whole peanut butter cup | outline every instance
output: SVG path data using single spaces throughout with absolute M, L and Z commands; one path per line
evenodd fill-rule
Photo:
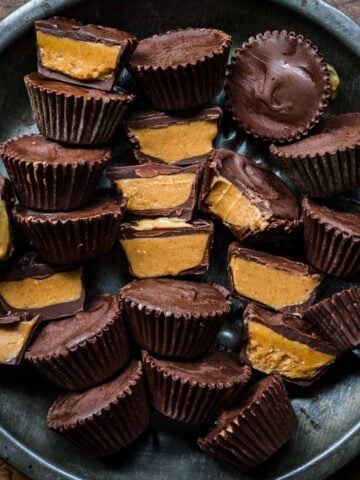
M 231 37 L 224 32 L 216 29 L 198 28 L 186 28 L 158 34 L 140 41 L 130 59 L 130 69 L 148 99 L 157 110 L 180 110 L 200 105 L 206 103 L 219 93 L 223 86 L 227 61 L 231 43 Z
M 100 176 L 106 164 L 111 158 L 111 150 L 106 148 L 90 149 L 68 147 L 47 139 L 41 135 L 30 135 L 11 139 L 1 145 L 1 154 L 6 168 L 17 195 L 22 206 L 36 210 L 51 211 L 63 211 L 75 209 L 83 206 L 89 201 L 95 190 Z
M 83 311 L 72 317 L 47 323 L 38 333 L 28 348 L 26 354 L 26 360 L 48 378 L 53 383 L 68 390 L 77 390 L 89 388 L 106 380 L 122 368 L 128 360 L 130 356 L 127 336 L 118 301 L 113 295 L 101 295 L 88 302 Z
M 247 393 L 238 408 L 224 412 L 218 418 L 212 430 L 205 436 L 198 439 L 198 444 L 201 449 L 221 461 L 229 462 L 242 471 L 246 471 L 263 462 L 289 441 L 297 429 L 298 423 L 283 382 L 280 376 L 274 375 L 264 378 L 254 385 Z
M 132 334 L 135 340 L 142 348 L 161 355 L 179 357 L 192 357 L 207 352 L 213 343 L 230 309 L 230 303 L 218 287 L 202 282 L 192 282 L 183 280 L 167 279 L 145 279 L 134 281 L 122 288 L 120 294 L 124 310 L 128 317 Z
M 326 64 L 316 48 L 311 42 L 300 35 L 283 30 L 272 32 L 268 31 L 251 38 L 235 51 L 227 77 L 226 85 L 227 103 L 235 121 L 247 133 L 260 138 L 277 142 L 288 142 L 306 135 L 318 122 L 327 106 L 330 93 L 329 73 Z
M 321 122 L 316 132 L 303 140 L 287 145 L 270 145 L 270 151 L 301 193 L 313 197 L 323 197 L 332 196 L 352 190 L 360 186 L 360 113 L 348 113 L 335 116 Z
M 51 407 L 48 413 L 47 422 L 50 429 L 60 434 L 80 448 L 85 449 L 95 456 L 100 457 L 109 455 L 124 448 L 140 436 L 147 427 L 150 420 L 150 413 L 144 385 L 144 373 L 140 362 L 132 361 L 127 369 L 111 380 L 83 392 L 74 392 L 61 395 Z
M 199 359 L 190 362 L 170 360 L 152 356 L 147 352 L 143 352 L 143 359 L 151 398 L 155 408 L 165 415 L 174 419 L 185 423 L 202 424 L 211 422 L 219 412 L 230 406 L 236 400 L 251 376 L 251 369 L 240 362 L 232 354 L 225 351 L 214 351 Z

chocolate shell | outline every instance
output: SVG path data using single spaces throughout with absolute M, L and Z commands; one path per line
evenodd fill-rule
M 134 339 L 141 347 L 154 353 L 181 358 L 192 357 L 206 353 L 213 343 L 227 315 L 230 311 L 230 303 L 216 286 L 205 283 L 199 283 L 182 280 L 168 279 L 145 279 L 141 280 L 135 280 L 120 290 L 120 296 L 124 310 L 128 317 L 131 330 Z
M 219 416 L 213 429 L 205 436 L 198 439 L 198 444 L 201 449 L 221 461 L 229 462 L 242 471 L 246 471 L 263 462 L 289 441 L 297 429 L 298 423 L 283 382 L 279 376 L 273 375 L 264 378 L 252 387 L 242 401 L 241 405 L 237 408 L 223 413 Z
M 298 142 L 287 145 L 270 145 L 270 151 L 301 193 L 313 197 L 325 197 L 340 194 L 360 187 L 360 113 L 346 113 L 324 120 L 314 134 Z
M 39 315 L 27 314 L 1 314 L 0 319 L 0 365 L 16 365 L 20 364 L 24 356 L 25 350 L 38 326 L 40 319 Z
M 106 456 L 122 449 L 131 443 L 144 432 L 150 420 L 150 413 L 144 385 L 144 374 L 142 369 L 141 362 L 132 361 L 125 371 L 108 382 L 79 393 L 73 392 L 61 395 L 50 408 L 47 419 L 48 426 L 52 430 L 60 434 L 80 448 L 85 449 L 97 457 Z
M 111 151 L 107 148 L 91 149 L 69 148 L 45 138 L 41 135 L 28 135 L 18 138 L 12 138 L 1 145 L 1 153 L 4 163 L 21 205 L 27 208 L 46 211 L 64 211 L 79 208 L 88 203 L 96 188 L 97 183 L 105 165 L 111 156 Z
M 288 233 L 299 225 L 300 217 L 300 210 L 296 197 L 280 178 L 270 171 L 263 168 L 246 157 L 226 149 L 217 149 L 210 154 L 208 165 L 205 169 L 200 196 L 200 208 L 214 217 L 222 220 L 225 226 L 243 243 L 260 243 Z M 222 182 L 228 182 L 227 190 L 214 202 L 209 199 L 216 179 Z M 240 198 L 234 203 L 230 197 L 226 200 L 226 193 L 230 193 L 232 187 L 237 191 Z M 232 224 L 233 215 L 240 225 Z M 224 215 L 219 211 L 221 207 L 225 208 Z M 246 201 L 246 205 L 239 204 Z M 241 213 L 241 207 L 245 209 Z
M 327 106 L 330 95 L 330 84 L 327 66 L 316 47 L 302 36 L 291 32 L 277 30 L 272 32 L 268 31 L 250 38 L 239 48 L 235 52 L 230 65 L 225 87 L 228 106 L 238 126 L 253 136 L 276 142 L 289 142 L 305 135 L 317 124 Z
M 12 207 L 15 201 L 14 195 L 10 181 L 5 177 L 0 175 L 0 215 L 1 219 L 0 230 L 0 262 L 6 261 L 11 255 L 13 251 L 13 234 L 11 222 L 11 213 Z
M 181 422 L 196 424 L 205 424 L 211 422 L 219 412 L 232 404 L 239 396 L 251 375 L 251 369 L 243 365 L 231 354 L 224 351 L 212 352 L 198 360 L 190 362 L 172 361 L 155 357 L 144 351 L 143 359 L 150 395 L 155 408 L 165 415 Z
M 99 190 L 90 203 L 82 209 L 69 212 L 52 212 L 47 213 L 34 211 L 17 206 L 14 209 L 14 219 L 27 238 L 33 245 L 39 256 L 46 262 L 57 265 L 64 265 L 82 263 L 108 253 L 113 247 L 116 240 L 127 203 L 126 199 L 111 194 L 107 191 Z
M 231 44 L 231 37 L 220 30 L 201 28 L 186 28 L 158 34 L 140 41 L 130 59 L 130 70 L 148 99 L 157 110 L 180 110 L 200 105 L 209 101 L 220 92 L 223 86 L 227 61 Z
M 96 297 L 86 304 L 84 310 L 73 317 L 47 323 L 39 332 L 28 348 L 26 354 L 26 360 L 43 374 L 53 383 L 65 389 L 74 390 L 86 389 L 104 381 L 121 369 L 129 359 L 130 355 L 127 336 L 124 323 L 121 317 L 121 311 L 117 298 L 108 294 Z
M 310 321 L 314 328 L 330 343 L 343 352 L 349 351 L 360 347 L 360 286 L 355 286 L 349 289 L 341 291 L 317 303 L 308 309 L 305 313 L 306 320 Z
M 111 72 L 107 74 L 100 80 L 96 79 L 82 80 L 73 76 L 50 69 L 43 65 L 42 60 L 42 49 L 38 46 L 37 52 L 39 73 L 50 79 L 63 81 L 101 90 L 110 91 L 116 81 L 119 74 L 126 64 L 131 54 L 138 42 L 135 36 L 123 31 L 113 28 L 94 25 L 85 25 L 80 22 L 73 19 L 58 17 L 53 17 L 48 19 L 35 21 L 35 31 L 39 42 L 38 34 L 40 33 L 61 39 L 68 39 L 76 42 L 114 47 L 119 47 L 119 52 Z M 78 52 L 77 62 L 77 70 L 81 69 L 81 65 L 88 60 Z M 67 54 L 61 49 L 57 50 L 62 53 L 62 61 Z M 87 54 L 90 59 L 91 51 L 88 50 Z M 76 60 L 73 57 L 71 64 Z
M 354 203 L 354 209 L 351 208 L 351 202 L 343 205 L 338 205 L 334 208 L 312 201 L 309 199 L 304 199 L 302 203 L 303 209 L 305 250 L 308 261 L 318 269 L 330 275 L 342 278 L 351 279 L 358 279 L 360 275 L 360 211 L 358 205 Z M 351 213 L 352 210 L 357 213 Z
M 29 97 L 33 114 L 39 130 L 45 137 L 64 143 L 80 145 L 95 145 L 104 144 L 108 142 L 119 125 L 129 106 L 135 98 L 133 95 L 121 93 L 110 93 L 69 84 L 45 78 L 36 72 L 23 77 Z

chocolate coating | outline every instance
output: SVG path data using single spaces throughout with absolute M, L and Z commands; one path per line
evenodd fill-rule
M 264 139 L 283 142 L 298 138 L 305 134 L 316 124 L 327 105 L 330 92 L 329 76 L 325 62 L 315 47 L 301 36 L 297 36 L 292 32 L 282 31 L 268 32 L 252 37 L 235 52 L 227 79 L 226 89 L 229 105 L 233 115 L 239 126 L 247 132 Z

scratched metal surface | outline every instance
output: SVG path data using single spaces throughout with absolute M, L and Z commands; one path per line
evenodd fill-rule
M 199 430 L 179 425 L 155 414 L 150 429 L 130 448 L 105 462 L 95 459 L 76 449 L 46 428 L 46 412 L 59 391 L 27 369 L 0 369 L 0 456 L 15 466 L 30 478 L 38 480 L 73 479 L 181 480 L 187 477 L 202 480 L 213 478 L 226 479 L 322 479 L 354 457 L 360 450 L 360 378 L 358 357 L 350 354 L 328 377 L 320 387 L 304 395 L 293 395 L 293 403 L 299 417 L 300 427 L 293 441 L 252 475 L 240 474 L 232 468 L 220 464 L 196 449 L 194 441 Z M 142 37 L 157 31 L 189 25 L 218 27 L 232 33 L 235 48 L 250 35 L 269 29 L 287 28 L 300 32 L 312 39 L 329 61 L 338 68 L 343 84 L 338 99 L 332 108 L 337 112 L 360 110 L 359 87 L 360 27 L 318 1 L 279 0 L 272 2 L 264 0 L 226 0 L 220 1 L 182 0 L 134 0 L 130 2 L 110 0 L 99 2 L 91 0 L 63 12 L 85 21 L 116 26 L 133 32 Z M 71 0 L 40 1 L 30 2 L 26 11 L 7 23 L 0 32 L 0 47 L 6 43 L 8 47 L 0 56 L 0 141 L 12 136 L 36 131 L 22 81 L 23 75 L 35 69 L 35 49 L 33 36 L 27 33 L 21 35 L 34 18 L 52 13 L 52 9 L 79 3 Z M 121 273 L 119 252 L 115 251 L 110 256 L 90 264 L 87 279 L 89 295 L 101 291 L 115 292 L 130 279 Z M 266 146 L 237 133 L 231 120 L 225 116 L 218 145 L 235 149 L 272 168 L 279 173 L 267 156 Z M 225 230 L 219 227 L 210 271 L 206 278 L 216 280 L 226 285 L 225 264 L 226 247 L 233 237 Z M 236 349 L 241 328 L 241 312 L 244 304 L 234 302 L 233 313 L 220 335 L 222 342 Z M 122 134 L 118 132 L 114 139 L 114 164 L 131 162 L 131 151 Z M 273 247 L 280 253 L 288 252 L 302 257 L 301 241 L 295 237 L 292 242 L 286 242 Z M 324 286 L 325 293 L 335 291 L 347 284 L 329 279 Z M 136 88 L 125 74 L 121 83 L 128 88 Z M 321 21 L 323 27 L 310 21 L 310 17 Z M 222 104 L 223 98 L 221 94 L 215 103 Z M 285 3 L 294 10 L 285 8 Z

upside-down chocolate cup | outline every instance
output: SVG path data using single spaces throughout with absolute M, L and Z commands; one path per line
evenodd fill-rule
M 44 78 L 35 71 L 24 78 L 32 109 L 38 128 L 45 137 L 65 143 L 80 145 L 93 145 L 104 144 L 109 141 L 125 114 L 128 107 L 134 99 L 133 95 L 121 93 L 110 93 L 99 90 L 82 87 Z
M 66 389 L 73 390 L 87 389 L 104 381 L 121 369 L 126 363 L 130 356 L 127 336 L 121 314 L 121 310 L 116 297 L 109 295 L 102 295 L 90 300 L 83 311 L 72 317 L 47 323 L 39 332 L 28 348 L 26 354 L 26 360 L 56 385 Z
M 0 245 L 0 262 L 6 261 L 11 255 L 13 251 L 13 234 L 11 222 L 11 214 L 12 208 L 15 202 L 13 191 L 10 181 L 5 177 L 0 175 Z
M 352 209 L 351 202 L 343 205 L 337 203 L 335 208 L 329 207 L 309 199 L 304 199 L 302 203 L 303 209 L 305 251 L 308 261 L 318 269 L 330 275 L 347 279 L 358 279 L 360 275 L 360 212 L 357 203 Z M 357 213 L 351 213 L 352 210 Z
M 226 317 L 230 310 L 230 302 L 226 300 L 223 293 L 215 285 L 170 279 L 145 279 L 134 281 L 121 289 L 120 296 L 124 310 L 128 317 L 132 334 L 135 340 L 142 348 L 161 355 L 179 357 L 193 357 L 207 352 L 210 348 Z
M 201 449 L 221 461 L 229 462 L 242 471 L 246 471 L 263 462 L 289 441 L 297 429 L 298 423 L 283 382 L 280 376 L 272 375 L 261 380 L 249 390 L 238 408 L 223 413 L 219 416 L 213 429 L 205 436 L 198 439 L 198 444 Z
M 98 457 L 106 456 L 122 449 L 131 443 L 144 432 L 150 420 L 150 412 L 145 390 L 143 369 L 140 362 L 132 361 L 125 371 L 108 382 L 79 393 L 73 392 L 61 395 L 51 407 L 48 413 L 47 422 L 50 429 L 60 434 L 80 448 L 85 450 Z
M 22 230 L 27 238 L 33 245 L 39 256 L 47 263 L 61 265 L 82 263 L 105 254 L 112 249 L 118 234 L 127 203 L 126 199 L 108 192 L 99 190 L 90 203 L 81 209 L 68 212 L 51 212 L 47 213 L 35 211 L 16 206 L 14 210 L 15 221 Z
M 144 351 L 143 360 L 149 389 L 152 401 L 156 409 L 166 416 L 185 423 L 196 424 L 205 424 L 211 422 L 219 412 L 230 406 L 239 396 L 251 376 L 251 369 L 241 363 L 231 354 L 225 351 L 215 351 L 198 360 L 190 362 L 172 361 L 155 357 Z
M 319 126 L 317 132 L 302 140 L 288 145 L 270 145 L 270 151 L 301 193 L 313 197 L 325 197 L 340 194 L 360 187 L 360 113 L 346 113 L 324 120 Z
M 17 138 L 12 138 L 1 145 L 1 153 L 4 163 L 21 205 L 31 209 L 47 211 L 63 211 L 75 209 L 83 206 L 89 201 L 95 190 L 100 176 L 107 162 L 111 156 L 111 152 L 109 148 L 91 149 L 70 148 L 45 138 L 41 135 L 30 135 Z
M 311 42 L 300 35 L 283 30 L 272 32 L 268 31 L 250 38 L 235 52 L 230 65 L 225 87 L 228 106 L 236 123 L 247 133 L 259 138 L 276 142 L 289 142 L 305 135 L 318 123 L 327 106 L 330 95 L 329 73 L 325 62 L 315 46 Z
M 130 69 L 148 99 L 157 110 L 180 110 L 200 105 L 209 101 L 220 92 L 223 86 L 227 61 L 231 43 L 231 37 L 220 30 L 201 28 L 186 28 L 158 34 L 140 41 L 132 55 L 129 63 Z
M 338 292 L 331 296 L 322 300 L 311 307 L 305 313 L 305 317 L 328 341 L 342 352 L 350 351 L 360 347 L 360 286 L 354 286 L 352 288 Z

